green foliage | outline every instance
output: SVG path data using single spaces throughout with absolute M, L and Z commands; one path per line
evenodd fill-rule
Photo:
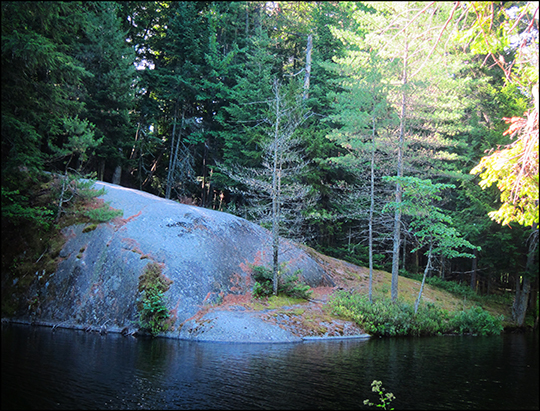
M 48 230 L 52 226 L 54 212 L 46 207 L 44 206 L 30 206 L 28 196 L 23 195 L 17 190 L 8 190 L 3 187 L 1 189 L 1 205 L 2 218 L 8 220 L 13 224 L 17 226 L 23 221 L 31 223 Z
M 84 214 L 92 220 L 102 223 L 107 222 L 111 220 L 116 217 L 123 215 L 123 211 L 114 209 L 109 206 L 109 203 L 105 203 L 103 206 L 95 209 L 91 209 L 87 210 Z
M 63 192 L 61 213 L 65 213 L 68 218 L 64 224 L 73 224 L 78 223 L 86 218 L 93 222 L 102 223 L 107 222 L 114 218 L 123 214 L 122 210 L 118 210 L 111 208 L 108 202 L 100 203 L 95 198 L 102 195 L 106 192 L 104 188 L 97 190 L 93 188 L 95 181 L 94 179 L 86 179 L 70 174 L 63 176 L 57 176 L 53 182 L 51 188 L 51 192 L 54 197 L 53 203 L 60 207 L 59 200 L 62 190 Z
M 164 301 L 163 292 L 159 291 L 158 286 L 154 285 L 146 288 L 144 292 L 144 296 L 141 301 L 142 304 L 139 310 L 139 326 L 143 329 L 147 330 L 154 336 L 161 332 L 168 331 L 168 326 L 165 321 L 170 315 Z
M 166 278 L 162 273 L 161 267 L 158 263 L 150 262 L 145 268 L 143 273 L 139 278 L 139 284 L 138 289 L 141 294 L 137 304 L 138 312 L 138 323 L 140 328 L 149 332 L 153 337 L 161 332 L 167 331 L 170 327 L 166 320 L 171 316 L 167 308 L 164 294 L 169 288 L 172 281 Z
M 50 153 L 50 148 L 61 148 L 66 141 L 64 119 L 74 119 L 83 109 L 83 79 L 91 76 L 71 54 L 71 47 L 77 39 L 85 19 L 79 4 L 59 2 L 2 2 L 2 171 L 7 172 L 20 165 L 41 169 Z
M 401 208 L 402 212 L 412 217 L 411 228 L 419 243 L 413 252 L 428 244 L 433 244 L 432 255 L 440 255 L 450 258 L 462 257 L 475 258 L 472 254 L 458 251 L 461 248 L 480 249 L 463 238 L 452 225 L 453 223 L 451 217 L 433 203 L 441 200 L 440 192 L 446 189 L 455 188 L 453 184 L 432 183 L 430 179 L 424 180 L 414 177 L 384 177 L 386 181 L 399 182 L 403 187 L 403 200 L 398 204 L 392 202 L 387 205 Z
M 69 156 L 69 159 L 66 165 L 66 170 L 70 163 L 73 157 L 76 156 L 80 165 L 88 159 L 87 151 L 95 148 L 101 144 L 102 139 L 96 139 L 95 137 L 94 130 L 95 126 L 86 120 L 80 120 L 77 115 L 75 118 L 70 118 L 66 117 L 62 119 L 64 134 L 66 137 L 66 141 L 61 147 L 57 147 L 49 143 L 52 154 L 51 156 L 53 160 L 58 160 Z
M 483 335 L 481 336 L 496 334 L 500 334 L 503 330 L 502 322 L 503 320 L 503 316 L 495 317 L 490 314 L 478 306 L 474 306 L 469 309 L 461 311 L 454 314 L 454 315 L 450 320 L 449 327 L 459 334 L 464 334 L 466 333 Z
M 85 227 L 82 231 L 84 233 L 85 233 L 95 230 L 97 228 L 97 224 L 93 223 L 94 224 L 90 224 L 90 225 Z
M 299 281 L 299 275 L 302 270 L 297 270 L 294 274 L 285 276 L 281 274 L 284 267 L 283 263 L 278 274 L 278 295 L 283 294 L 295 298 L 305 299 L 306 300 L 310 298 L 312 291 L 308 285 Z M 273 291 L 273 273 L 271 268 L 262 266 L 252 266 L 253 273 L 252 275 L 255 281 L 253 289 L 253 295 L 258 298 L 263 298 L 272 295 Z
M 470 174 L 480 174 L 480 179 L 479 185 L 483 188 L 496 184 L 501 192 L 501 206 L 498 210 L 487 213 L 492 219 L 503 225 L 515 222 L 524 226 L 531 226 L 539 223 L 538 199 L 539 195 L 538 154 L 538 138 L 533 136 L 534 130 L 524 131 L 517 141 L 501 150 L 497 150 L 489 156 L 482 157 L 480 163 L 471 170 Z M 526 120 L 516 117 L 516 122 L 521 122 L 526 124 Z M 525 166 L 531 163 L 536 165 L 527 167 Z M 536 126 L 536 135 L 538 135 L 538 126 Z
M 99 163 L 104 161 L 107 168 L 112 168 L 126 163 L 124 154 L 133 148 L 133 136 L 135 132 L 129 113 L 134 108 L 135 100 L 135 76 L 136 70 L 134 64 L 135 55 L 134 50 L 126 41 L 125 33 L 121 29 L 121 21 L 119 15 L 119 4 L 114 2 L 89 2 L 84 4 L 86 17 L 83 33 L 79 42 L 74 48 L 76 57 L 93 76 L 86 78 L 84 82 L 86 91 L 84 113 L 85 117 L 95 125 L 95 135 L 102 143 L 94 152 L 91 165 L 97 169 Z
M 386 410 L 387 408 L 394 399 L 396 399 L 392 393 L 384 393 L 385 389 L 382 385 L 382 381 L 374 380 L 371 385 L 372 387 L 372 391 L 378 393 L 379 395 L 380 404 L 376 404 L 372 403 L 369 399 L 364 400 L 364 405 L 380 407 Z M 389 410 L 394 410 L 394 408 L 389 408 Z
M 483 335 L 498 334 L 502 331 L 502 318 L 494 317 L 480 307 L 474 307 L 466 311 L 450 312 L 430 303 L 420 305 L 418 312 L 414 314 L 414 305 L 398 299 L 395 303 L 389 298 L 376 299 L 371 303 L 366 295 L 339 292 L 335 294 L 330 303 L 334 314 L 350 318 L 370 334 L 382 336 L 421 336 L 436 335 L 446 333 L 467 333 Z

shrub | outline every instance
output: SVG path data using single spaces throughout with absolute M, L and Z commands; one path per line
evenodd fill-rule
M 24 195 L 20 194 L 19 190 L 10 191 L 1 187 L 1 201 L 2 205 L 1 209 L 2 217 L 11 221 L 13 225 L 18 226 L 23 221 L 29 222 L 46 230 L 50 228 L 53 222 L 53 211 L 48 209 L 44 206 L 31 207 L 30 205 L 29 197 Z
M 408 303 L 401 300 L 394 302 L 389 298 L 374 299 L 372 304 L 366 295 L 348 293 L 342 291 L 335 294 L 329 302 L 334 314 L 352 319 L 368 333 L 383 336 L 420 336 L 435 335 L 445 333 L 470 333 L 482 335 L 499 334 L 502 330 L 502 317 L 496 318 L 479 307 L 474 307 L 469 310 L 451 313 L 431 303 L 421 304 L 415 316 L 413 303 Z
M 278 292 L 280 291 L 284 294 L 291 297 L 305 299 L 307 300 L 311 297 L 312 291 L 310 287 L 306 284 L 299 281 L 299 277 L 300 269 L 295 274 L 285 277 L 284 277 L 282 285 L 278 280 Z
M 255 281 L 253 291 L 253 295 L 258 298 L 262 298 L 271 295 L 273 292 L 273 272 L 269 268 L 261 266 L 252 266 L 252 276 Z
M 299 281 L 299 275 L 302 270 L 297 270 L 294 274 L 287 276 L 282 276 L 281 273 L 285 265 L 282 265 L 279 273 L 278 274 L 278 294 L 284 294 L 291 297 L 305 299 L 309 299 L 312 293 L 312 291 L 308 285 Z M 253 295 L 258 298 L 261 298 L 269 296 L 273 293 L 273 272 L 271 268 L 260 266 L 252 266 L 253 273 L 252 275 L 255 281 L 253 289 Z
M 160 332 L 167 331 L 169 326 L 166 321 L 171 316 L 166 306 L 164 294 L 169 288 L 172 281 L 167 278 L 163 275 L 160 265 L 154 262 L 151 262 L 147 264 L 143 273 L 139 278 L 139 285 L 138 289 L 141 294 L 137 304 L 138 312 L 138 323 L 140 328 L 149 332 L 153 337 Z
M 97 228 L 97 224 L 93 223 L 94 224 L 91 224 L 85 227 L 82 231 L 84 233 L 85 233 L 95 230 Z
M 410 334 L 414 318 L 414 308 L 412 304 L 408 304 L 400 300 L 394 303 L 388 298 L 374 299 L 372 304 L 366 295 L 356 294 L 350 294 L 346 292 L 338 292 L 330 302 L 334 314 L 350 318 L 363 327 L 366 332 L 374 335 L 389 336 L 402 336 Z
M 502 322 L 504 316 L 496 317 L 492 316 L 492 315 L 478 306 L 474 306 L 467 310 L 465 310 L 455 313 L 450 320 L 451 328 L 456 332 L 462 334 L 469 333 L 483 335 L 481 336 L 496 334 L 500 334 L 503 329 Z

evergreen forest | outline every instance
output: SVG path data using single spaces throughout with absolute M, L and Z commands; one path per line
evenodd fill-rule
M 2 231 L 11 234 L 30 226 L 34 235 L 54 229 L 67 198 L 65 182 L 53 201 L 40 201 L 39 183 L 47 173 L 64 177 L 64 181 L 81 177 L 119 184 L 183 203 L 238 215 L 323 253 L 362 266 L 392 272 L 391 297 L 396 300 L 399 275 L 464 284 L 479 295 L 510 295 L 515 323 L 523 326 L 527 312 L 538 318 L 538 110 L 538 1 L 482 2 L 206 1 L 2 1 L 2 94 L 1 149 Z M 14 265 L 13 256 L 4 251 L 18 241 L 13 236 L 2 236 L 2 271 Z

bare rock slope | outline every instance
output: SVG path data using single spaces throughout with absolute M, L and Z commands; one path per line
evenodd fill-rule
M 297 341 L 298 337 L 278 326 L 261 320 L 248 313 L 226 313 L 220 317 L 215 313 L 206 313 L 207 319 L 197 323 L 194 319 L 201 310 L 230 296 L 249 294 L 252 288 L 251 265 L 265 265 L 271 263 L 271 233 L 262 227 L 230 214 L 182 204 L 140 191 L 102 182 L 95 182 L 95 189 L 105 188 L 106 193 L 101 197 L 114 208 L 123 210 L 123 217 L 94 227 L 81 224 L 63 229 L 67 241 L 60 254 L 61 260 L 55 273 L 37 285 L 39 308 L 28 313 L 26 319 L 37 323 L 74 328 L 86 328 L 130 332 L 135 330 L 139 278 L 150 261 L 160 264 L 163 274 L 173 282 L 166 294 L 168 307 L 172 315 L 173 328 L 165 335 L 174 338 L 233 341 L 280 342 Z M 302 280 L 313 287 L 334 286 L 333 281 L 313 258 L 295 243 L 281 240 L 280 260 L 286 262 L 290 273 L 300 268 Z

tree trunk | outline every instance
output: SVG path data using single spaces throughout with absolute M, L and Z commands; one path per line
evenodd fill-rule
M 527 310 L 527 308 L 531 286 L 531 279 L 538 275 L 538 273 L 533 272 L 536 251 L 538 244 L 538 231 L 537 224 L 533 222 L 533 232 L 529 239 L 529 249 L 526 266 L 526 274 L 523 278 L 522 284 L 520 284 L 520 276 L 517 277 L 516 286 L 516 293 L 512 310 L 513 319 L 518 326 L 523 326 Z
M 445 277 L 445 267 L 446 261 L 444 256 L 441 256 L 441 260 L 439 273 L 439 277 L 442 279 L 446 278 Z
M 528 298 L 530 290 L 530 280 L 526 275 L 523 279 L 522 284 L 520 284 L 520 280 L 516 282 L 516 294 L 513 305 L 512 310 L 512 315 L 513 319 L 517 326 L 521 327 L 524 323 L 527 307 Z
M 476 291 L 477 273 L 477 262 L 478 250 L 474 249 L 474 257 L 472 261 L 472 268 L 471 281 L 470 286 L 473 291 Z
M 280 112 L 280 101 L 279 90 L 277 80 L 274 81 L 276 101 L 276 117 L 274 135 L 273 171 L 272 178 L 272 226 L 273 248 L 273 291 L 274 295 L 278 295 L 279 246 L 279 224 L 278 207 L 279 203 L 278 180 L 278 144 L 279 134 Z
M 431 268 L 432 248 L 432 243 L 430 243 L 430 246 L 428 254 L 428 261 L 425 269 L 418 297 L 417 298 L 415 305 L 415 314 L 417 313 L 422 294 L 426 278 L 428 273 Z
M 532 288 L 529 297 L 529 308 L 532 313 L 536 313 L 536 317 L 535 326 L 536 328 L 538 325 L 538 320 L 539 316 L 538 311 L 538 306 L 537 302 L 538 298 L 539 280 L 539 277 L 538 274 L 532 286 Z
M 407 233 L 405 232 L 403 233 L 402 252 L 402 269 L 405 270 L 406 268 L 406 255 L 407 237 Z
M 303 100 L 306 100 L 309 96 L 310 77 L 311 69 L 311 58 L 313 42 L 313 37 L 310 33 L 308 36 L 306 52 L 306 59 L 305 74 L 304 83 Z
M 203 155 L 202 164 L 202 176 L 201 191 L 202 189 L 201 198 L 201 206 L 206 208 L 208 200 L 210 188 L 210 184 L 208 180 L 208 169 L 207 165 L 208 147 L 208 143 L 207 139 L 204 143 Z
M 98 180 L 100 181 L 104 181 L 105 164 L 105 160 L 101 160 L 99 164 L 98 175 Z
M 165 198 L 170 199 L 174 168 L 176 164 L 176 158 L 177 151 L 175 151 L 176 126 L 177 120 L 177 110 L 175 106 L 175 111 L 173 123 L 173 129 L 171 139 L 171 143 L 169 163 L 169 167 L 167 177 L 166 189 Z
M 401 211 L 400 207 L 402 194 L 401 184 L 396 182 L 395 199 L 397 205 L 394 218 L 393 249 L 392 271 L 391 294 L 392 301 L 396 301 L 398 296 L 399 257 L 400 247 Z M 405 127 L 406 105 L 406 95 L 407 75 L 408 43 L 406 43 L 405 47 L 403 63 L 403 81 L 402 100 L 400 122 L 400 128 L 398 152 L 397 177 L 401 177 L 403 173 L 403 157 L 404 141 Z
M 152 178 L 156 170 L 160 160 L 163 156 L 164 150 L 161 150 L 157 158 L 154 160 L 149 174 L 145 179 L 141 186 L 142 190 L 143 189 L 152 181 Z
M 372 118 L 372 145 L 371 160 L 370 179 L 371 177 L 370 186 L 370 200 L 369 223 L 369 301 L 372 302 L 372 298 L 373 268 L 373 224 L 374 202 L 374 173 L 375 151 L 375 115 Z
M 121 165 L 117 165 L 114 172 L 113 176 L 112 181 L 113 184 L 120 185 L 121 183 L 122 168 Z

